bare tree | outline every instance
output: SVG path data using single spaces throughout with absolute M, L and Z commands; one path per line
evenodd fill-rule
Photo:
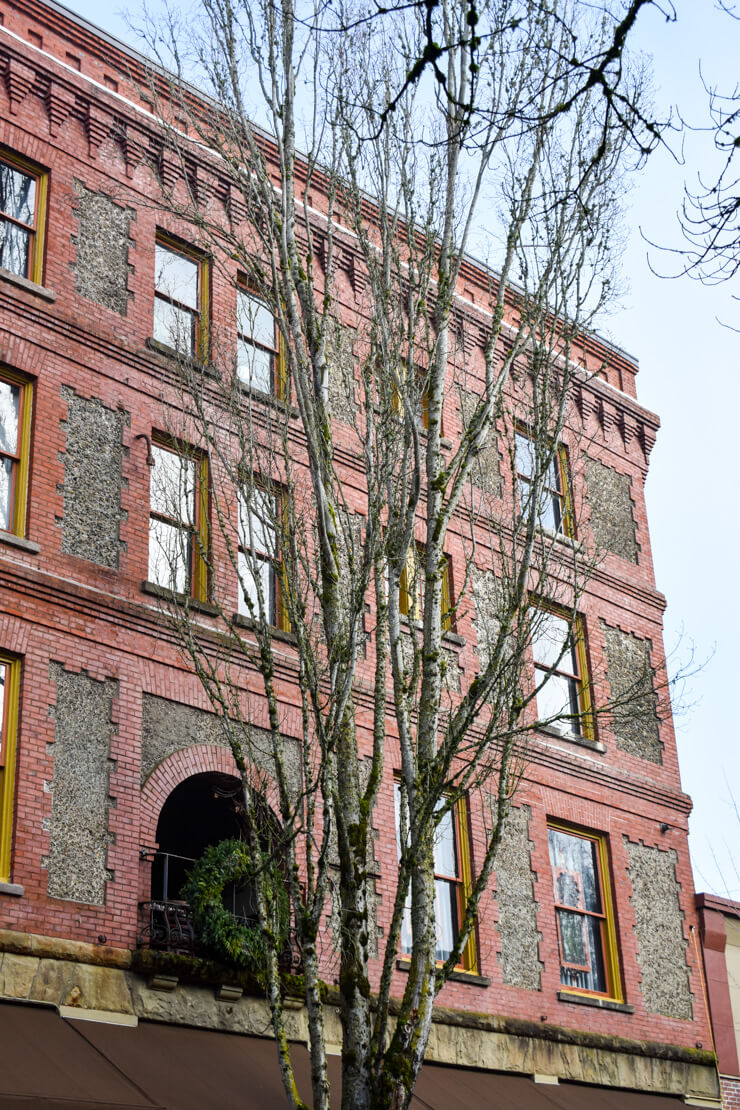
M 714 144 L 720 158 L 720 170 L 713 178 L 699 171 L 696 189 L 686 188 L 680 216 L 681 225 L 688 247 L 679 252 L 685 260 L 685 271 L 710 285 L 732 279 L 740 268 L 740 177 L 737 170 L 737 153 L 740 148 L 740 87 L 721 92 L 719 87 L 703 83 L 708 100 L 710 121 L 708 128 L 714 135 Z M 739 20 L 734 6 L 719 4 L 729 17 Z
M 653 141 L 643 122 L 641 79 L 628 66 L 617 4 L 496 0 L 433 5 L 440 75 L 412 69 L 430 41 L 425 13 L 401 7 L 373 21 L 347 6 L 338 13 L 345 35 L 328 34 L 334 14 L 318 4 L 299 11 L 292 0 L 207 0 L 189 39 L 171 18 L 162 59 L 176 75 L 163 93 L 161 72 L 153 76 L 165 143 L 158 156 L 161 209 L 187 223 L 221 278 L 238 288 L 240 346 L 215 326 L 202 360 L 179 358 L 179 384 L 165 398 L 165 419 L 182 461 L 180 472 L 162 480 L 158 575 L 170 592 L 169 617 L 228 734 L 242 779 L 256 903 L 267 952 L 264 974 L 284 1084 L 291 1106 L 301 1108 L 284 1021 L 280 945 L 260 820 L 266 799 L 282 829 L 271 850 L 290 895 L 308 1018 L 313 1106 L 329 1107 L 323 981 L 335 966 L 342 1039 L 342 1107 L 407 1107 L 427 1047 L 435 997 L 473 944 L 476 919 L 535 727 L 588 733 L 596 708 L 586 689 L 575 701 L 561 676 L 578 645 L 577 605 L 596 558 L 572 537 L 579 508 L 562 480 L 562 443 L 578 456 L 572 395 L 587 329 L 614 292 L 614 230 L 624 176 Z M 457 930 L 444 943 L 435 914 L 435 845 L 462 799 L 477 807 L 483 829 Z M 373 828 L 378 800 L 394 789 L 397 797 L 398 885 L 377 958 L 372 947 Z M 470 315 L 459 300 L 467 250 L 483 223 L 497 246 L 484 303 Z M 479 667 L 474 677 L 460 675 L 449 632 L 471 608 L 477 610 Z M 182 591 L 181 570 L 196 559 L 214 616 L 205 616 Z M 195 473 L 207 458 L 211 534 L 198 527 Z M 391 995 L 401 941 L 409 959 L 401 998 Z M 471 361 L 466 328 L 485 329 L 484 355 Z M 286 729 L 281 690 L 288 682 L 298 711 Z M 589 56 L 604 80 L 584 81 L 578 58 Z M 214 99 L 199 97 L 185 79 L 194 75 Z M 460 556 L 450 583 L 449 552 Z

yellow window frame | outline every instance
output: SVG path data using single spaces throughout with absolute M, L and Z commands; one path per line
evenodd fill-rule
M 606 995 L 561 984 L 558 989 L 563 993 L 589 997 L 607 997 L 611 1002 L 624 1003 L 624 996 L 618 947 L 607 838 L 605 834 L 591 831 L 556 820 L 547 820 L 547 828 L 592 841 L 596 844 L 599 868 L 599 876 L 604 918 L 604 948 L 603 957 L 607 980 L 608 991 Z M 561 953 L 558 946 L 558 960 Z
M 0 367 L 0 380 L 20 388 L 20 408 L 18 432 L 18 460 L 15 481 L 11 527 L 10 534 L 25 538 L 27 517 L 30 468 L 30 448 L 34 383 L 27 378 L 8 368 Z
M 45 247 L 49 181 L 49 172 L 23 156 L 6 148 L 0 148 L 0 161 L 37 180 L 33 231 L 31 235 L 31 245 L 28 272 L 25 277 L 36 284 L 42 285 Z
M 580 711 L 581 734 L 584 738 L 592 741 L 596 740 L 595 720 L 593 705 L 590 674 L 583 617 L 579 612 L 574 615 L 569 611 L 536 597 L 531 599 L 531 608 L 549 613 L 571 624 L 571 633 L 578 667 L 577 688 Z
M 195 463 L 196 486 L 195 495 L 196 520 L 194 528 L 189 528 L 192 557 L 191 578 L 189 585 L 190 595 L 193 600 L 207 602 L 209 597 L 209 588 L 208 557 L 210 536 L 209 519 L 209 465 L 207 455 L 175 437 L 154 432 L 152 436 L 152 444 Z
M 282 331 L 275 313 L 271 313 L 273 317 L 276 335 L 276 346 L 274 350 L 273 385 L 273 394 L 275 399 L 282 402 L 286 402 L 288 393 L 287 382 L 287 349 Z M 260 301 L 271 311 L 268 304 L 249 281 L 242 275 L 238 275 L 237 280 L 237 289 L 256 300 Z
M 210 343 L 210 258 L 196 247 L 185 242 L 165 231 L 158 229 L 155 236 L 155 245 L 160 245 L 194 262 L 198 268 L 198 290 L 197 299 L 198 305 L 196 323 L 196 336 L 193 356 L 196 360 L 207 361 Z M 156 299 L 156 287 L 153 295 Z
M 10 882 L 10 875 L 13 821 L 13 808 L 16 766 L 17 741 L 19 720 L 21 661 L 18 657 L 0 651 L 0 663 L 6 667 L 6 683 L 4 697 L 3 718 L 0 724 L 2 735 L 3 759 L 0 768 L 0 882 Z
M 573 508 L 573 500 L 567 448 L 562 442 L 558 442 L 554 454 L 553 460 L 557 469 L 560 486 L 558 493 L 560 500 L 560 511 L 562 526 L 562 534 L 568 538 L 575 539 L 575 520 Z M 534 438 L 530 429 L 524 422 L 516 421 L 514 432 L 532 442 Z M 515 468 L 515 477 L 518 481 L 520 472 Z M 552 488 L 548 486 L 548 491 Z

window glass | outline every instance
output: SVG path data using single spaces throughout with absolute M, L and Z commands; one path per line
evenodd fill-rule
M 608 990 L 605 957 L 605 936 L 606 918 L 602 896 L 598 838 L 576 835 L 551 827 L 548 831 L 549 852 L 553 879 L 553 894 L 556 911 L 561 965 L 561 981 L 565 986 L 605 994 Z
M 0 659 L 0 765 L 4 764 L 5 750 L 5 692 L 7 684 L 7 665 Z
M 199 497 L 199 464 L 197 460 L 153 443 L 152 450 L 154 461 L 150 476 L 149 581 L 164 588 L 180 593 L 189 593 L 193 588 L 194 561 L 199 557 L 195 547 L 197 530 L 199 525 L 197 508 Z M 196 588 L 196 594 L 203 592 Z
M 277 555 L 277 542 L 275 521 L 276 507 L 275 496 L 258 487 L 254 487 L 250 492 L 248 504 L 241 500 L 239 506 L 239 557 L 238 568 L 240 583 L 238 602 L 238 612 L 245 616 L 256 616 L 260 612 L 258 588 L 261 589 L 267 620 L 275 625 L 277 616 L 277 592 L 275 562 Z
M 194 310 L 198 310 L 198 262 L 158 242 L 155 247 L 155 289 L 159 294 Z
M 198 326 L 200 306 L 200 262 L 158 241 L 155 245 L 155 286 L 153 338 L 181 353 L 191 356 L 195 355 L 198 345 Z
M 543 610 L 533 612 L 532 642 L 537 688 L 536 700 L 538 716 L 548 727 L 565 735 L 569 733 L 577 736 L 582 734 L 582 715 L 581 693 L 582 679 L 574 636 L 569 629 L 569 622 L 556 614 Z M 548 674 L 549 667 L 554 669 Z
M 543 527 L 555 532 L 563 530 L 563 506 L 564 500 L 561 479 L 561 470 L 558 447 L 544 475 L 537 511 L 538 523 Z M 534 441 L 520 432 L 515 432 L 515 454 L 520 506 L 523 513 L 527 511 L 531 494 L 531 485 L 536 473 L 536 449 Z
M 274 372 L 277 355 L 276 328 L 274 316 L 265 304 L 240 288 L 237 292 L 237 372 L 239 379 L 251 388 L 267 393 L 274 393 Z
M 462 879 L 460 868 L 457 826 L 459 814 L 456 808 L 442 817 L 436 831 L 434 844 L 436 949 L 436 959 L 441 962 L 447 959 L 454 947 L 459 934 L 461 901 L 463 896 Z M 401 929 L 400 947 L 403 953 L 411 954 L 413 938 L 411 923 L 411 895 L 409 891 Z M 401 849 L 402 805 L 405 805 L 400 783 L 396 782 L 394 786 L 395 819 L 398 852 L 400 857 Z
M 0 380 L 0 528 L 4 532 L 12 532 L 16 523 L 16 507 L 21 459 L 20 446 L 20 418 L 22 387 L 14 383 Z M 21 529 L 22 523 L 18 522 Z
M 37 182 L 36 178 L 0 160 L 0 246 L 0 266 L 19 276 L 30 277 L 30 263 L 33 235 L 35 228 Z

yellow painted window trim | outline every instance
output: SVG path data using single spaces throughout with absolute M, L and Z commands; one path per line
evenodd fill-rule
M 468 814 L 467 799 L 463 796 L 455 803 L 455 813 L 457 825 L 463 900 L 465 904 L 459 908 L 463 914 L 472 889 L 472 862 L 468 824 Z M 469 937 L 462 954 L 462 965 L 465 970 L 474 974 L 478 972 L 478 964 L 475 925 Z
M 155 244 L 160 245 L 189 259 L 198 265 L 198 304 L 196 324 L 196 338 L 194 356 L 197 360 L 207 361 L 210 344 L 210 258 L 196 247 L 161 229 L 156 229 Z M 156 288 L 154 294 L 156 298 Z
M 0 379 L 18 387 L 21 391 L 20 404 L 20 418 L 18 432 L 18 469 L 16 479 L 11 534 L 24 538 L 26 534 L 30 465 L 30 447 L 34 383 L 27 378 L 10 369 L 0 366 Z
M 194 529 L 188 529 L 191 533 L 192 557 L 191 580 L 189 584 L 190 596 L 197 601 L 207 602 L 209 598 L 209 580 L 207 556 L 209 549 L 210 534 L 209 519 L 209 465 L 207 455 L 176 437 L 154 431 L 152 435 L 152 444 L 195 463 L 197 482 L 197 488 L 195 492 L 197 517 Z
M 592 697 L 590 672 L 589 668 L 583 617 L 579 612 L 574 617 L 571 611 L 562 608 L 539 597 L 532 597 L 531 606 L 538 610 L 550 613 L 555 616 L 572 624 L 571 632 L 575 649 L 578 666 L 578 694 L 581 716 L 581 729 L 583 737 L 592 741 L 596 740 L 595 722 Z
M 556 830 L 594 842 L 597 846 L 604 914 L 604 951 L 603 955 L 609 990 L 607 994 L 560 985 L 559 992 L 589 997 L 604 997 L 613 1002 L 624 1003 L 624 997 L 616 932 L 615 914 L 612 893 L 611 874 L 607 838 L 604 834 L 593 832 L 555 820 L 547 820 L 547 828 Z
M 10 882 L 10 872 L 13 824 L 13 807 L 20 698 L 20 682 L 21 662 L 19 658 L 0 652 L 0 662 L 6 666 L 6 684 L 4 700 L 4 719 L 2 723 L 4 756 L 3 765 L 0 769 L 0 882 Z
M 34 229 L 31 241 L 31 257 L 28 275 L 28 279 L 38 285 L 42 285 L 45 246 L 48 198 L 49 172 L 20 154 L 3 147 L 0 151 L 0 160 L 26 174 L 35 178 L 37 183 L 36 194 L 36 204 L 34 216 Z

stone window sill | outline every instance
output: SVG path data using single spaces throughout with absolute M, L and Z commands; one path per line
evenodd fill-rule
M 141 585 L 142 591 L 150 596 L 182 606 L 186 605 L 196 611 L 217 617 L 220 611 L 217 606 L 185 594 L 173 592 L 169 589 L 148 581 L 143 581 Z
M 295 634 L 289 631 L 286 631 L 275 626 L 271 626 L 271 637 L 276 640 L 294 645 L 298 644 Z M 249 617 L 242 614 L 235 613 L 232 618 L 232 624 L 238 628 L 255 631 L 256 627 L 256 622 Z
M 583 543 L 575 538 L 567 535 L 561 531 L 555 531 L 549 528 L 543 526 L 539 526 L 539 530 L 542 535 L 579 553 L 583 551 Z
M 23 897 L 25 893 L 24 887 L 19 884 L 8 882 L 0 882 L 0 895 L 6 895 L 16 897 Z
M 567 991 L 557 991 L 557 997 L 559 1001 L 590 1007 L 630 1014 L 634 1014 L 635 1010 L 634 1006 L 601 997 L 584 995 L 571 993 Z
M 452 631 L 442 632 L 442 642 L 452 646 L 461 648 L 465 646 L 466 641 L 463 637 Z M 423 629 L 423 620 L 410 620 L 406 615 L 401 615 L 400 619 L 402 628 L 410 631 L 413 629 L 420 633 Z
M 484 988 L 488 988 L 491 984 L 491 979 L 475 972 L 461 970 L 454 970 L 449 976 L 447 981 L 452 982 L 465 983 Z M 396 968 L 401 971 L 408 973 L 410 965 L 410 960 L 399 957 L 396 961 Z
M 41 549 L 39 544 L 25 539 L 9 532 L 0 531 L 0 544 L 3 544 L 20 549 L 30 554 L 39 554 Z
M 561 740 L 567 743 L 576 745 L 603 754 L 606 752 L 605 744 L 571 732 L 562 732 L 557 728 L 549 726 L 540 726 L 538 731 L 550 738 Z
M 0 267 L 0 279 L 18 287 L 27 292 L 51 303 L 55 301 L 57 296 L 56 292 L 19 275 Z

